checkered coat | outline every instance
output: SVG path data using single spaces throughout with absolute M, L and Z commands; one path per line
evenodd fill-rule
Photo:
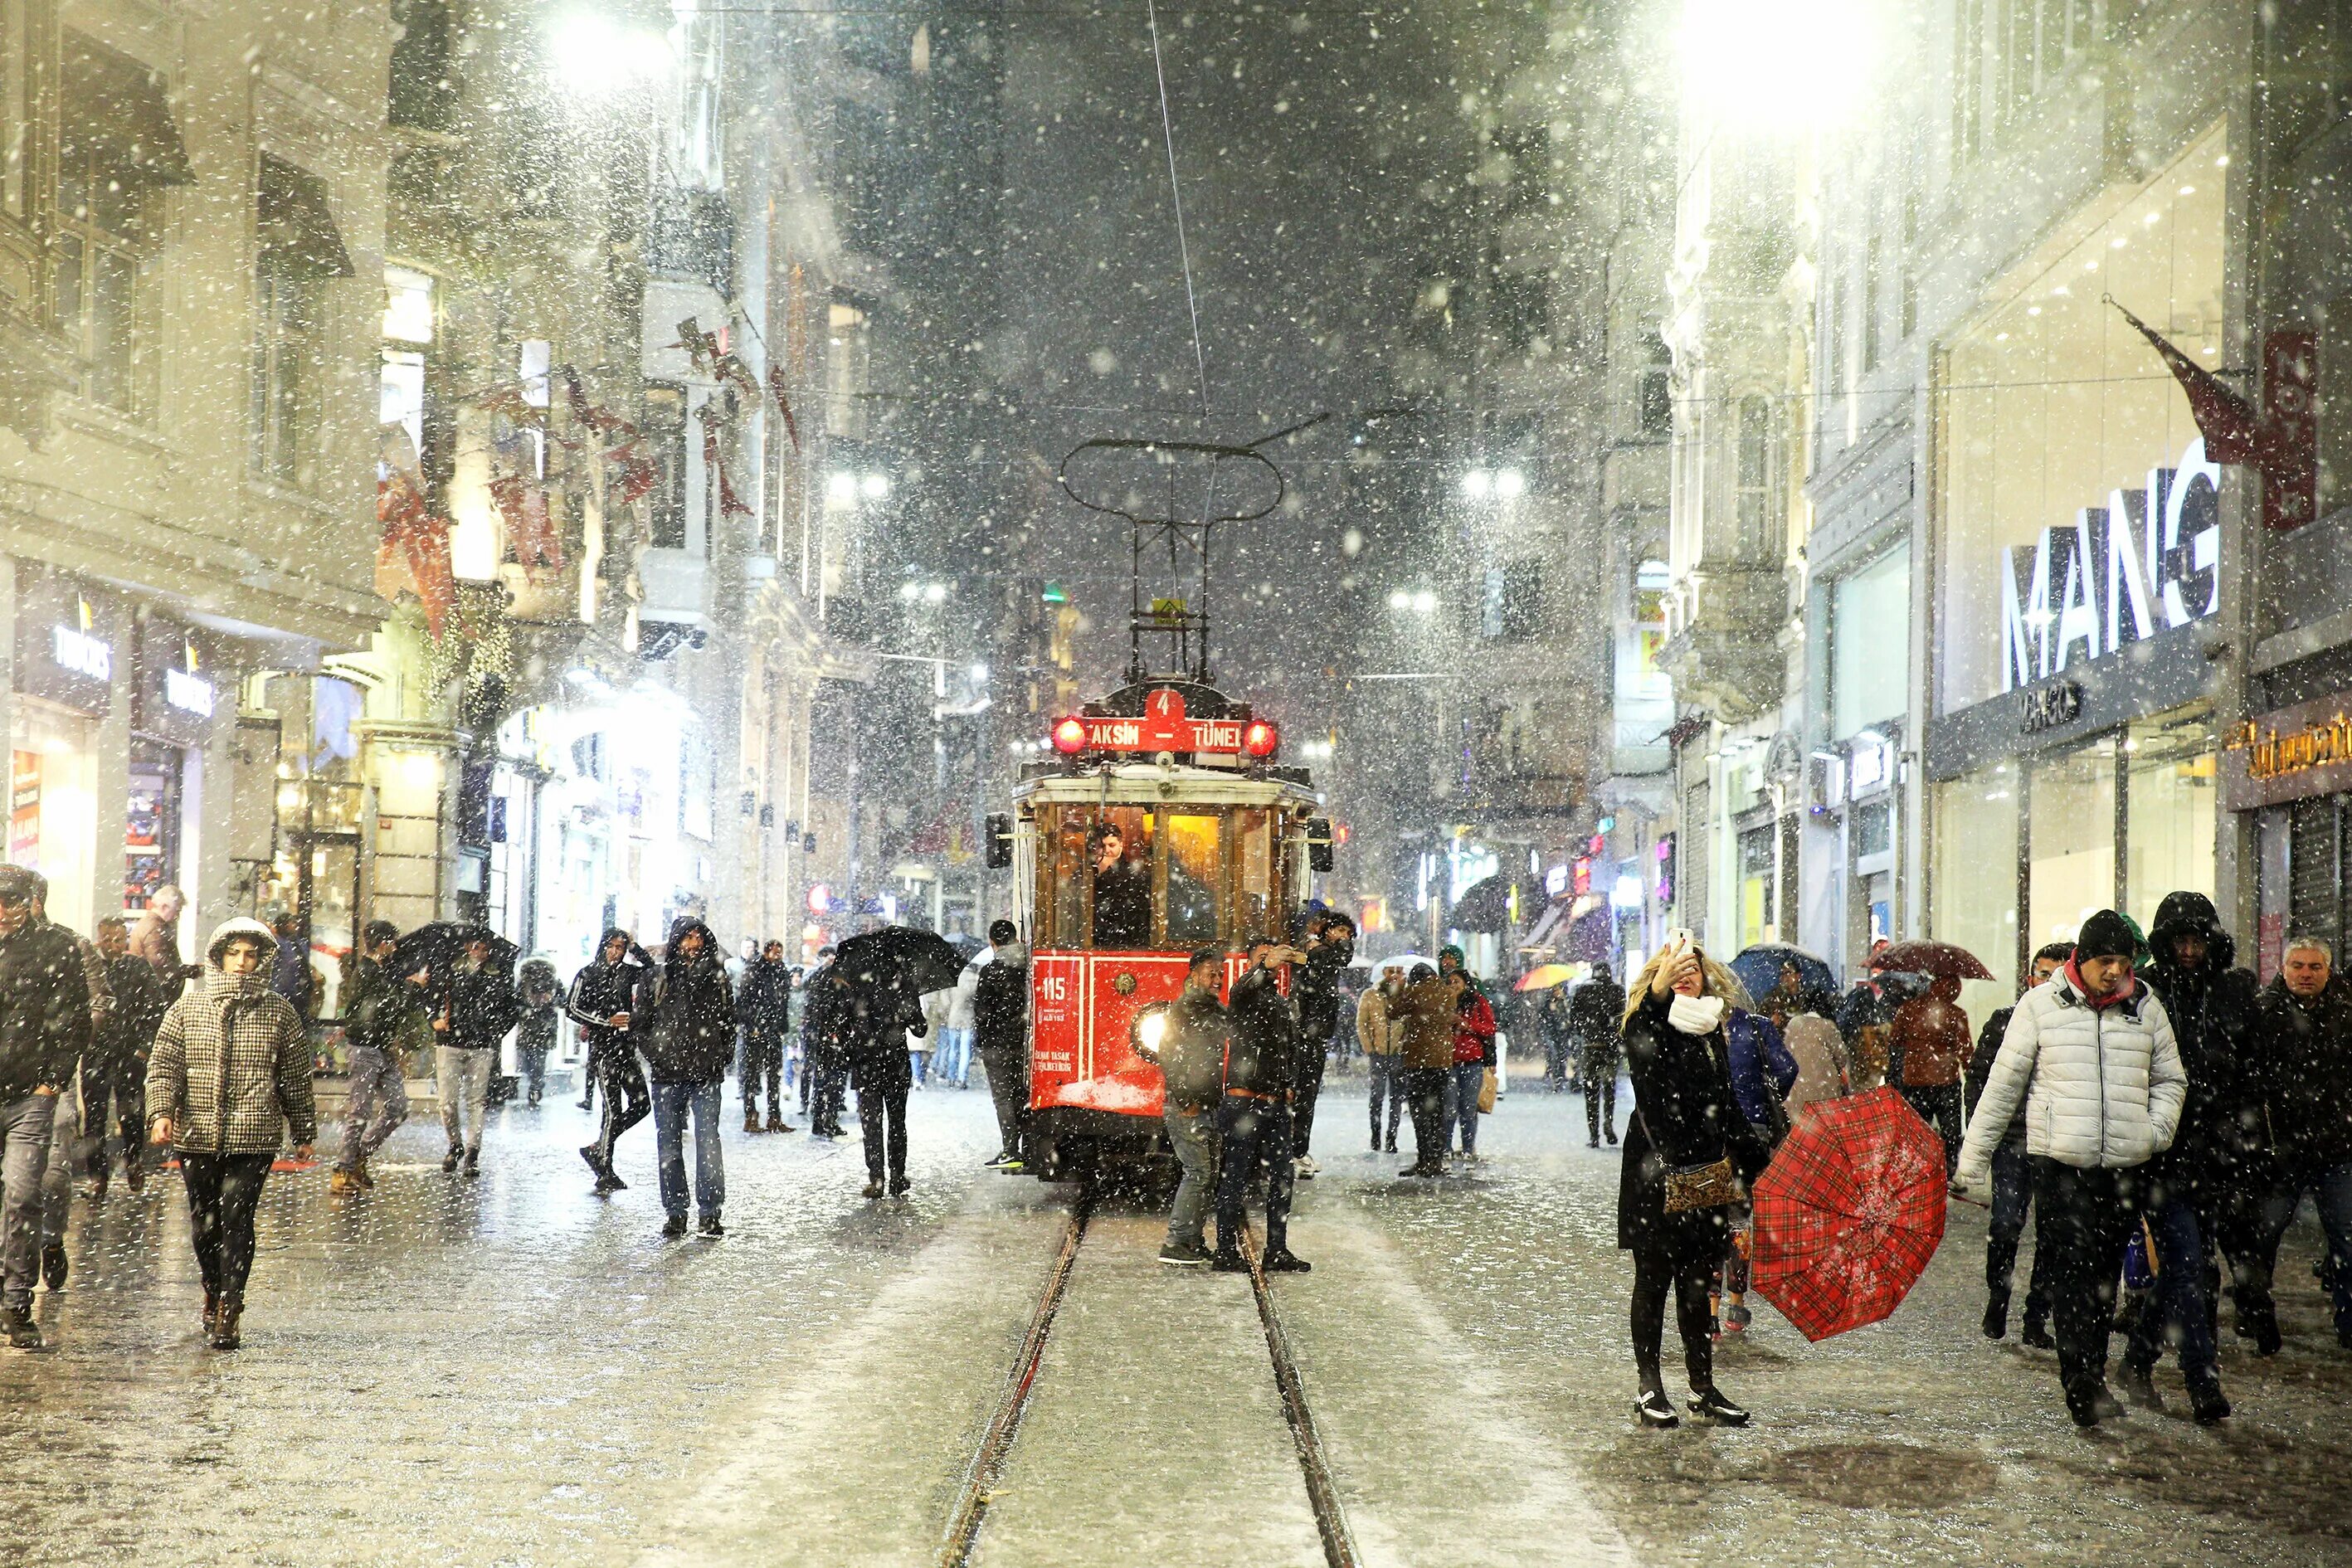
M 288 1132 L 296 1146 L 316 1142 L 317 1131 L 307 1033 L 292 1005 L 268 989 L 267 972 L 236 977 L 209 963 L 199 981 L 172 1005 L 153 1039 L 146 1084 L 146 1113 L 151 1125 L 158 1117 L 173 1117 L 176 1147 L 202 1153 L 262 1153 L 277 1152 Z

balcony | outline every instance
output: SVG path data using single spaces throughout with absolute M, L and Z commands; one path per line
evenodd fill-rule
M 1746 719 L 1781 700 L 1787 660 L 1777 641 L 1786 609 L 1786 588 L 1779 567 L 1734 567 L 1685 578 L 1675 586 L 1675 595 L 1685 607 L 1681 621 L 1660 652 L 1659 667 L 1673 678 L 1674 690 L 1683 701 L 1696 703 L 1727 723 Z
M 657 277 L 706 283 L 723 298 L 732 296 L 733 216 L 722 193 L 671 189 L 661 190 L 655 198 L 645 254 L 648 271 Z

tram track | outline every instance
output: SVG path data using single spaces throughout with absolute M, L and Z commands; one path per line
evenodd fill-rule
M 1074 1203 L 1063 1237 L 990 1417 L 963 1472 L 937 1558 L 941 1568 L 967 1568 L 980 1544 L 986 1521 L 1035 1392 L 1045 1352 L 1093 1216 L 1097 1198 L 1089 1189 Z M 1257 1232 L 1245 1228 L 1244 1238 L 1249 1278 L 1274 1383 L 1328 1568 L 1356 1568 L 1360 1560 L 1301 1374 L 1263 1269 Z

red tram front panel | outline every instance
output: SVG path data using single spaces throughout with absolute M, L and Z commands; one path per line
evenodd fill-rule
M 1130 1030 L 1136 1013 L 1153 1003 L 1172 1002 L 1182 991 L 1190 955 L 1181 952 L 1042 952 L 1032 963 L 1031 1108 L 1034 1110 L 1069 1110 L 1104 1111 L 1156 1121 L 1163 1109 L 1164 1083 L 1159 1068 L 1134 1052 Z

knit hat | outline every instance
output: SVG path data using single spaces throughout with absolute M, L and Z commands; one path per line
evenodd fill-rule
M 12 864 L 0 864 L 0 898 L 14 902 L 24 902 L 40 895 L 39 880 L 36 874 L 25 868 Z
M 2102 910 L 2089 918 L 2079 931 L 2074 952 L 2075 962 L 2105 957 L 2119 957 L 2137 962 L 2142 949 L 2142 943 L 2137 933 L 2122 915 L 2111 910 Z

